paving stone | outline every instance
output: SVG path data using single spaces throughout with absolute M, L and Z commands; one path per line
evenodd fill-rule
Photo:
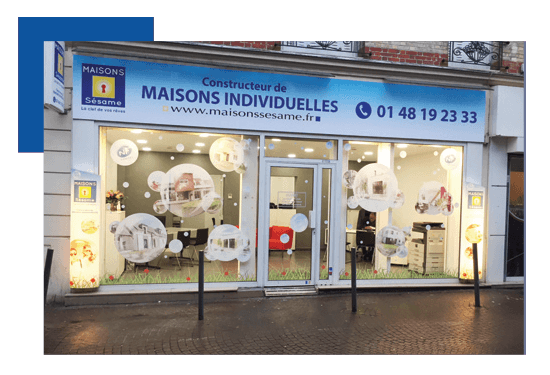
M 46 307 L 44 317 L 44 354 L 323 354 L 524 354 L 524 289 L 506 289 L 490 288 L 481 290 L 481 308 L 473 307 L 474 294 L 471 290 L 441 290 L 406 292 L 360 292 L 357 298 L 358 312 L 351 312 L 351 295 L 347 293 L 300 297 L 256 298 L 239 300 L 209 301 L 205 303 L 204 320 L 198 321 L 197 305 L 193 303 L 171 303 L 85 307 Z

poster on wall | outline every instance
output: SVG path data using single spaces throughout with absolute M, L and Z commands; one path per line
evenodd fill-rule
M 476 186 L 470 183 L 466 188 L 465 201 L 463 213 L 461 240 L 460 269 L 459 278 L 463 281 L 472 281 L 474 278 L 474 268 L 473 245 L 475 242 L 477 245 L 478 261 L 478 277 L 481 279 L 483 275 L 483 271 L 484 223 L 485 188 L 481 186 Z
M 269 131 L 335 134 L 375 133 L 380 137 L 396 137 L 412 139 L 437 139 L 470 142 L 484 142 L 486 94 L 483 90 L 472 90 L 349 80 L 222 69 L 76 55 L 73 58 L 73 118 L 78 119 L 138 123 L 158 123 L 160 116 L 162 124 L 180 126 L 195 124 L 208 128 L 219 128 L 221 124 L 228 128 L 258 131 Z M 211 157 L 213 164 L 222 171 L 231 171 L 240 168 L 242 150 L 230 140 L 221 140 Z
M 70 234 L 70 287 L 72 291 L 88 291 L 99 287 L 99 270 L 100 219 L 100 204 L 105 200 L 100 193 L 101 180 L 99 175 L 72 169 L 71 174 L 71 211 Z

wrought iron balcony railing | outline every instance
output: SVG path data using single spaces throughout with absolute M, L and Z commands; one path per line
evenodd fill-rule
M 281 46 L 282 50 L 310 53 L 329 54 L 335 56 L 341 55 L 342 56 L 357 56 L 360 51 L 363 44 L 362 42 L 354 41 L 282 41 Z
M 494 69 L 499 70 L 502 66 L 503 47 L 509 42 L 491 42 L 469 41 L 454 41 L 449 43 L 449 49 L 448 53 L 449 57 L 449 63 L 456 63 L 488 69 Z

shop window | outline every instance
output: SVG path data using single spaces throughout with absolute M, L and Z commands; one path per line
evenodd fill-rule
M 256 246 L 259 137 L 222 134 L 209 134 L 101 127 L 101 175 L 107 202 L 105 213 L 103 245 L 100 255 L 102 259 L 101 284 L 196 283 L 198 279 L 198 250 L 203 249 L 205 256 L 205 282 L 256 281 Z
M 459 267 L 460 226 L 462 181 L 462 147 L 380 143 L 351 141 L 344 143 L 344 164 L 342 182 L 346 196 L 347 210 L 345 256 L 346 264 L 340 271 L 340 279 L 349 279 L 351 270 L 350 260 L 352 247 L 358 248 L 357 279 L 404 278 L 457 278 Z
M 309 159 L 314 159 L 335 160 L 337 157 L 337 141 L 333 140 L 322 140 L 302 139 L 292 138 L 266 137 L 264 148 L 266 157 Z

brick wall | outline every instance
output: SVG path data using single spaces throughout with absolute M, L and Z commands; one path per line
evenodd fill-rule
M 364 51 L 367 58 L 374 60 L 425 65 L 444 66 L 448 59 L 448 41 L 416 41 L 412 42 L 406 41 L 365 41 L 365 47 Z M 524 42 L 520 42 L 514 41 L 505 46 L 503 50 L 503 64 L 506 72 L 515 74 L 520 73 L 520 69 L 521 65 L 524 61 Z M 269 49 L 274 49 L 281 42 L 275 41 L 209 41 L 204 43 L 214 44 L 246 48 Z
M 230 46 L 247 48 L 266 49 L 273 49 L 275 46 L 275 44 L 281 44 L 277 41 L 203 41 L 199 43 L 204 43 L 222 45 Z
M 365 53 L 371 60 L 375 60 L 424 65 L 441 65 L 443 62 L 448 61 L 448 53 L 441 53 L 427 52 L 420 50 L 387 48 L 375 47 L 365 47 Z
M 512 41 L 508 45 L 503 48 L 503 66 L 508 66 L 508 73 L 520 73 L 520 69 L 521 65 L 525 60 L 525 43 L 523 42 Z

